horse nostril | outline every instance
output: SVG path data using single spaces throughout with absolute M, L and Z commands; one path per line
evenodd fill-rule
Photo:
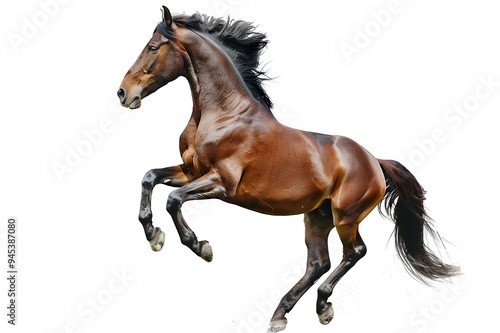
M 125 100 L 125 91 L 121 88 L 120 88 L 117 93 L 117 94 L 119 98 L 121 103 L 123 103 Z

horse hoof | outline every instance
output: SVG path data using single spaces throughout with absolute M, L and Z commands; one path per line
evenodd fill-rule
M 206 241 L 202 241 L 200 242 L 201 246 L 201 250 L 200 257 L 206 261 L 209 262 L 211 262 L 213 258 L 213 254 L 212 249 L 208 242 Z
M 165 235 L 163 231 L 161 231 L 161 229 L 157 227 L 155 230 L 154 234 L 153 239 L 150 240 L 150 245 L 153 251 L 157 252 L 161 250 L 163 247 L 165 240 Z
M 286 327 L 287 323 L 287 319 L 285 317 L 284 319 L 274 320 L 271 321 L 268 329 L 267 332 L 268 333 L 278 332 L 284 330 Z
M 319 320 L 321 324 L 326 325 L 330 323 L 334 316 L 334 312 L 331 302 L 327 303 L 327 307 L 323 313 L 319 314 L 318 313 Z

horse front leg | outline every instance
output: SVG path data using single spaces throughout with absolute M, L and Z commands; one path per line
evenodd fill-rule
M 157 184 L 163 184 L 176 187 L 182 186 L 188 183 L 194 177 L 185 165 L 179 165 L 158 169 L 153 169 L 148 171 L 143 178 L 142 183 L 142 187 L 139 216 L 139 220 L 143 226 L 147 240 L 148 240 L 153 251 L 160 251 L 163 246 L 165 238 L 164 234 L 160 228 L 156 228 L 153 226 L 152 217 L 151 200 L 153 189 Z
M 192 200 L 196 200 L 217 198 L 221 199 L 227 196 L 226 190 L 219 175 L 213 170 L 203 176 L 171 192 L 168 198 L 166 208 L 172 218 L 182 243 L 193 251 L 197 255 L 208 262 L 212 260 L 213 256 L 211 247 L 207 241 L 198 241 L 195 234 L 188 225 L 183 217 L 181 209 L 184 202 Z

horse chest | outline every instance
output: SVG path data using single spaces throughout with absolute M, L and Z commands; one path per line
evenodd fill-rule
M 225 144 L 221 146 L 220 142 L 223 137 L 222 135 L 212 132 L 202 131 L 197 131 L 187 142 L 185 149 L 182 153 L 182 160 L 198 177 L 203 175 L 211 169 L 220 156 L 225 150 L 224 148 Z

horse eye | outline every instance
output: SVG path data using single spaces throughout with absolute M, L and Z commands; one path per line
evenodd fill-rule
M 153 45 L 149 46 L 149 51 L 152 52 L 156 52 L 158 49 L 158 47 Z

